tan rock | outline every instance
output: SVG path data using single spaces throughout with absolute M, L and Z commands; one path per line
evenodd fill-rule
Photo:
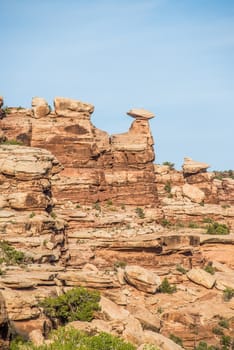
M 46 116 L 50 113 L 50 108 L 46 100 L 43 98 L 38 97 L 34 97 L 32 100 L 32 109 L 34 118 L 42 118 Z
M 138 119 L 145 119 L 147 120 L 155 117 L 155 115 L 151 112 L 148 111 L 144 109 L 132 109 L 128 111 L 127 114 L 132 117 Z
M 152 330 L 152 331 L 157 332 L 159 331 L 161 325 L 160 318 L 156 315 L 153 314 L 147 309 L 142 305 L 129 305 L 128 309 L 133 316 L 140 321 L 141 324 L 144 330 L 145 329 Z
M 132 285 L 136 288 L 147 293 L 155 293 L 157 289 L 161 283 L 161 280 L 159 276 L 158 276 L 154 273 L 142 267 L 133 265 L 131 266 L 126 266 L 125 271 L 125 278 L 128 283 Z
M 204 287 L 209 289 L 213 288 L 214 285 L 216 280 L 216 277 L 208 273 L 202 269 L 194 269 L 196 268 L 192 269 L 186 273 L 187 277 L 192 281 L 197 284 L 204 286 Z
M 129 312 L 122 307 L 118 305 L 109 299 L 105 297 L 102 296 L 100 302 L 101 311 L 106 319 L 106 320 L 115 321 L 125 320 L 128 318 L 129 314 Z
M 116 284 L 111 277 L 108 276 L 103 274 L 98 274 L 95 272 L 78 271 L 74 270 L 67 270 L 67 271 L 63 273 L 59 273 L 57 277 L 59 280 L 64 281 L 65 285 L 68 286 L 83 286 L 93 288 L 110 288 L 115 286 Z
M 227 272 L 216 272 L 215 277 L 216 275 L 216 283 L 215 287 L 219 290 L 224 290 L 227 288 L 233 289 L 234 290 L 234 270 Z
M 127 318 L 127 320 L 125 326 L 124 333 L 123 331 L 123 336 L 127 341 L 137 345 L 139 345 L 142 343 L 143 339 L 143 330 L 140 322 L 135 318 L 131 315 Z
M 193 160 L 190 158 L 186 157 L 185 159 L 184 157 L 184 163 L 182 167 L 183 169 L 183 173 L 186 174 L 195 174 L 201 172 L 205 172 L 209 166 L 207 163 L 198 162 Z
M 160 350 L 183 350 L 183 348 L 171 340 L 161 334 L 152 332 L 153 331 L 145 331 L 144 334 L 144 343 L 148 344 L 152 344 L 159 347 Z
M 205 193 L 197 187 L 193 185 L 187 184 L 187 183 L 183 185 L 182 190 L 183 195 L 188 198 L 193 202 L 197 203 L 201 203 L 205 198 Z
M 40 329 L 36 329 L 32 331 L 29 334 L 29 339 L 35 346 L 39 346 L 43 345 L 44 341 L 44 338 L 42 333 Z
M 67 117 L 79 117 L 81 113 L 83 116 L 88 116 L 93 113 L 94 109 L 93 105 L 76 100 L 71 99 L 62 97 L 56 97 L 54 100 L 55 113 L 62 116 Z

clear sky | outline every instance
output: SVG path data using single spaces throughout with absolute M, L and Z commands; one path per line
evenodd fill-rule
M 155 143 L 156 162 L 172 161 L 179 169 L 185 156 L 209 163 L 214 170 L 234 169 L 234 0 L 0 0 L 0 31 L 1 35 L 0 76 L 0 95 L 4 96 L 6 105 L 30 107 L 32 96 L 45 97 L 52 106 L 54 96 L 70 97 L 94 104 L 95 110 L 92 120 L 95 126 L 112 133 L 126 132 L 133 120 L 125 114 L 131 108 L 144 108 L 156 113 L 156 118 L 150 121 Z

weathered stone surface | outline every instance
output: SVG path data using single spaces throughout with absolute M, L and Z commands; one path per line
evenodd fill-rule
M 192 281 L 209 289 L 210 289 L 214 286 L 216 279 L 216 277 L 212 275 L 201 269 L 192 269 L 186 273 L 187 277 Z
M 154 117 L 155 115 L 151 112 L 148 111 L 144 109 L 132 109 L 126 113 L 134 118 L 139 119 L 150 119 Z
M 106 275 L 102 274 L 97 274 L 96 272 L 92 272 L 88 273 L 87 271 L 83 271 L 67 270 L 67 271 L 58 275 L 57 278 L 65 283 L 66 286 L 82 286 L 94 288 L 112 288 L 118 284 L 113 280 L 113 279 Z
M 186 174 L 195 174 L 201 172 L 205 172 L 209 166 L 208 164 L 200 162 L 195 161 L 190 158 L 186 157 L 185 159 L 184 157 L 183 172 Z
M 50 113 L 50 108 L 47 102 L 44 98 L 36 97 L 35 96 L 32 100 L 32 106 L 33 116 L 36 118 L 40 118 L 44 117 Z
M 161 280 L 159 276 L 152 272 L 139 266 L 127 266 L 125 269 L 125 277 L 126 281 L 138 289 L 143 291 L 147 293 L 155 293 L 157 289 L 161 283 Z
M 79 117 L 80 114 L 83 113 L 83 115 L 88 116 L 94 111 L 94 106 L 80 101 L 62 97 L 56 97 L 54 100 L 55 113 L 62 116 L 69 117 Z
M 101 297 L 100 303 L 101 311 L 103 314 L 105 319 L 111 321 L 118 320 L 118 321 L 127 319 L 129 315 L 129 312 L 122 307 L 118 305 L 109 299 L 105 297 Z
M 215 277 L 216 275 L 216 285 L 215 285 L 217 289 L 221 290 L 225 290 L 226 288 L 233 289 L 234 291 L 234 270 L 232 270 L 228 272 L 216 272 Z
M 123 334 L 123 337 L 128 341 L 136 345 L 138 345 L 142 344 L 144 336 L 143 330 L 141 324 L 137 319 L 130 315 L 127 320 Z
M 205 193 L 201 190 L 195 186 L 188 184 L 184 184 L 182 188 L 182 192 L 184 196 L 189 198 L 192 202 L 199 203 L 201 203 L 205 198 Z
M 171 340 L 161 334 L 152 332 L 153 331 L 145 331 L 144 334 L 144 343 L 152 344 L 159 347 L 160 349 L 165 350 L 182 350 L 183 348 Z

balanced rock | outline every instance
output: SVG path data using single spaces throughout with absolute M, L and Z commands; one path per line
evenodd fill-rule
M 54 100 L 55 113 L 62 116 L 67 117 L 76 117 L 81 115 L 84 117 L 89 117 L 91 113 L 92 114 L 94 110 L 94 106 L 90 104 L 82 102 L 78 100 L 75 100 L 67 98 L 60 97 L 56 97 Z
M 161 281 L 160 277 L 153 272 L 150 271 L 142 267 L 138 266 L 127 266 L 125 269 L 125 278 L 128 283 L 132 285 L 139 290 L 140 290 L 147 293 L 155 293 L 157 289 L 160 285 Z
M 198 162 L 191 159 L 192 158 L 185 157 L 184 159 L 184 163 L 182 167 L 183 169 L 183 173 L 186 174 L 194 174 L 202 172 L 206 172 L 207 168 L 209 168 L 209 165 L 206 163 Z
M 211 289 L 214 285 L 216 281 L 216 278 L 207 272 L 202 269 L 197 268 L 197 269 L 194 268 L 187 272 L 187 276 L 191 281 L 195 283 L 203 286 L 206 288 Z
M 38 97 L 34 97 L 32 100 L 32 106 L 33 116 L 36 118 L 40 118 L 44 117 L 50 113 L 50 108 L 47 102 L 44 98 Z
M 154 118 L 156 116 L 153 113 L 144 109 L 132 109 L 126 113 L 128 114 L 128 115 L 134 118 L 138 119 L 142 119 L 146 120 Z

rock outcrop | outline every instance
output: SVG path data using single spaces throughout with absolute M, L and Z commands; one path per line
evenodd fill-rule
M 93 126 L 90 120 L 94 108 L 91 104 L 64 98 L 56 98 L 54 113 L 43 98 L 33 98 L 32 109 L 12 108 L 2 108 L 4 100 L 0 98 L 0 256 L 1 261 L 0 290 L 0 303 L 2 310 L 0 321 L 2 344 L 7 344 L 9 337 L 9 319 L 16 333 L 28 337 L 36 344 L 42 344 L 45 336 L 52 325 L 37 302 L 45 297 L 60 295 L 73 287 L 82 286 L 101 291 L 101 309 L 91 323 L 76 321 L 72 323 L 74 327 L 92 333 L 107 331 L 131 341 L 141 349 L 149 343 L 164 349 L 182 349 L 172 341 L 181 338 L 185 348 L 192 349 L 201 341 L 205 341 L 210 345 L 220 344 L 220 335 L 214 334 L 213 329 L 220 326 L 223 319 L 230 327 L 221 330 L 224 335 L 233 337 L 232 330 L 234 326 L 234 298 L 225 301 L 225 292 L 234 288 L 233 274 L 234 266 L 234 181 L 231 172 L 221 176 L 207 171 L 208 165 L 186 158 L 182 171 L 177 171 L 170 165 L 154 165 L 153 141 L 148 120 L 153 117 L 153 113 L 140 109 L 132 109 L 127 114 L 135 118 L 128 132 L 111 136 Z M 207 234 L 207 225 L 215 221 L 228 226 L 230 234 Z M 175 288 L 163 292 L 159 287 L 166 278 Z M 11 260 L 7 255 L 8 250 L 15 259 Z

